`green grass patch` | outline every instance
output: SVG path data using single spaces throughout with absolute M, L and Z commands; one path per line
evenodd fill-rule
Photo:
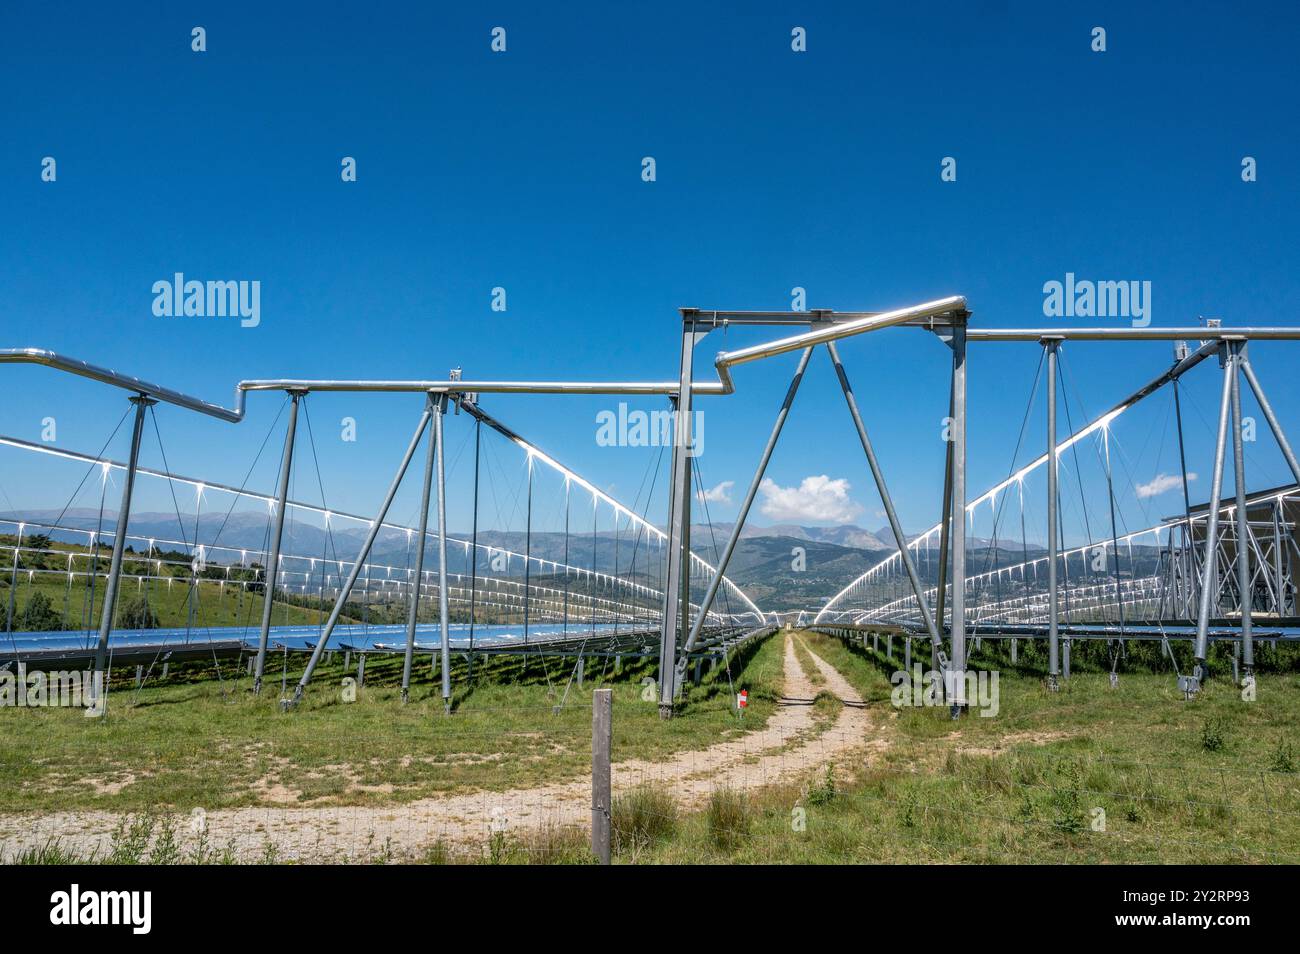
M 660 720 L 652 677 L 655 660 L 625 659 L 616 672 L 613 659 L 588 657 L 583 686 L 576 684 L 574 658 L 504 657 L 477 660 L 472 679 L 462 658 L 453 656 L 453 715 L 447 716 L 427 655 L 414 668 L 410 703 L 400 703 L 401 655 L 371 655 L 355 703 L 342 701 L 343 668 L 343 653 L 319 668 L 300 708 L 280 711 L 281 659 L 271 656 L 261 697 L 255 697 L 243 668 L 228 661 L 173 665 L 166 681 L 158 682 L 159 666 L 141 691 L 134 688 L 134 669 L 114 672 L 106 720 L 86 719 L 80 709 L 14 708 L 0 709 L 0 811 L 91 809 L 124 811 L 214 809 L 259 805 L 395 805 L 433 795 L 534 786 L 583 776 L 590 770 L 591 690 L 607 686 L 614 691 L 614 759 L 661 759 L 761 728 L 774 710 L 780 691 L 782 641 L 768 638 L 706 676 L 700 686 L 688 685 L 676 719 Z M 306 656 L 290 655 L 287 685 L 292 693 Z M 748 687 L 750 703 L 743 719 L 736 717 L 733 691 Z

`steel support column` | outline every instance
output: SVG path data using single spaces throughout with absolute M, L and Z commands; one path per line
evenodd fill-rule
M 689 625 L 691 477 L 691 445 L 693 352 L 698 336 L 693 322 L 687 322 L 683 332 L 678 395 L 674 423 L 669 529 L 666 551 L 667 564 L 659 673 L 659 710 L 662 718 L 671 718 L 675 699 L 677 644 L 682 631 Z
M 967 339 L 965 325 L 958 325 L 953 328 L 951 345 L 954 359 L 952 384 L 953 414 L 951 437 L 952 441 L 952 491 L 951 524 L 952 549 L 951 650 L 950 670 L 954 675 L 952 705 L 952 714 L 957 717 L 965 707 L 966 627 L 965 585 L 966 573 L 966 426 L 967 421 L 966 364 Z
M 1245 342 L 1233 341 L 1228 344 L 1231 361 L 1230 369 L 1233 440 L 1234 478 L 1236 505 L 1236 570 L 1239 607 L 1241 614 L 1241 650 L 1244 683 L 1253 679 L 1254 660 L 1252 622 L 1252 585 L 1250 567 L 1250 534 L 1246 501 L 1246 484 L 1242 424 L 1242 411 L 1240 385 L 1240 368 Z
M 945 612 L 952 511 L 952 481 L 954 468 L 953 443 L 950 434 L 945 443 L 944 487 L 940 524 L 937 577 L 936 622 L 941 634 L 945 627 Z M 941 647 L 931 643 L 931 671 L 936 672 L 940 669 L 939 656 Z M 954 419 L 954 399 L 950 391 L 949 414 L 949 423 Z
M 401 689 L 402 703 L 408 702 L 420 597 L 421 582 L 425 550 L 431 489 L 434 471 L 437 440 L 437 429 L 430 429 L 427 441 L 426 461 L 423 481 L 414 571 L 414 581 L 408 613 L 405 650 Z M 427 400 L 432 404 L 433 398 Z
M 439 605 L 441 636 L 441 688 L 445 711 L 449 714 L 451 709 L 451 694 L 448 591 L 447 574 L 445 460 L 443 432 L 443 419 L 446 409 L 446 395 L 438 395 L 433 414 L 433 424 L 436 447 L 439 576 Z
M 1057 441 L 1057 383 L 1059 338 L 1043 338 L 1042 343 L 1047 353 L 1047 441 L 1049 458 L 1047 464 L 1047 497 L 1048 575 L 1049 601 L 1049 669 L 1047 682 L 1049 691 L 1056 691 L 1059 687 L 1060 664 L 1059 627 L 1059 598 L 1057 576 L 1057 561 L 1059 548 L 1058 529 L 1058 499 L 1059 457 Z
M 145 416 L 149 407 L 158 402 L 143 393 L 129 399 L 135 407 L 135 411 L 130 449 L 121 498 L 115 525 L 114 541 L 108 577 L 106 581 L 91 689 L 91 708 L 101 715 L 105 712 L 107 683 L 106 663 L 109 638 L 112 630 L 135 479 L 137 470 Z
M 1224 462 L 1229 422 L 1233 375 L 1235 359 L 1224 346 L 1220 351 L 1224 369 L 1212 480 L 1207 515 L 1206 534 L 1194 654 L 1196 665 L 1193 676 L 1202 681 L 1207 675 L 1208 631 L 1212 600 L 1217 589 L 1217 542 Z
M 259 695 L 262 684 L 274 604 L 274 593 L 277 580 L 296 432 L 296 424 L 300 400 L 306 393 L 301 391 L 293 391 L 289 393 L 291 401 L 279 476 L 277 486 L 275 523 L 265 570 L 262 615 L 259 636 L 258 650 L 254 666 L 253 693 Z

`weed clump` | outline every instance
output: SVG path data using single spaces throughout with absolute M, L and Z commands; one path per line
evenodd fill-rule
M 1225 717 L 1215 716 L 1207 719 L 1202 727 L 1201 740 L 1202 746 L 1206 751 L 1219 752 L 1226 748 L 1229 726 Z
M 708 830 L 713 843 L 722 850 L 732 850 L 744 841 L 749 832 L 751 818 L 748 801 L 743 794 L 726 787 L 715 789 L 711 795 L 707 813 Z
M 825 769 L 823 777 L 812 784 L 807 791 L 806 801 L 809 806 L 819 807 L 829 804 L 836 798 L 837 788 L 833 764 L 828 764 Z
M 669 793 L 649 785 L 642 785 L 613 800 L 611 814 L 613 850 L 617 853 L 633 852 L 646 849 L 657 840 L 671 836 L 675 832 L 677 823 L 677 807 Z
M 1273 751 L 1270 762 L 1270 767 L 1273 771 L 1283 773 L 1292 773 L 1296 771 L 1294 750 L 1292 745 L 1284 739 L 1279 739 L 1277 745 Z

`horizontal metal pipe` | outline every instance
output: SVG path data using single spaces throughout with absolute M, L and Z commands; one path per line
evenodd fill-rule
M 69 357 L 50 350 L 33 348 L 11 349 L 0 349 L 0 363 L 24 363 L 41 365 L 94 380 L 151 397 L 159 401 L 193 410 L 232 423 L 238 423 L 243 418 L 243 394 L 236 390 L 237 407 L 229 409 L 177 391 L 94 364 Z
M 1000 342 L 1013 341 L 1039 341 L 1044 338 L 1079 340 L 1221 340 L 1225 339 L 1292 340 L 1300 339 L 1300 328 L 1286 327 L 1230 327 L 1208 328 L 1203 327 L 1145 328 L 1102 327 L 1088 328 L 1060 328 L 1051 327 L 1019 329 L 967 329 L 968 341 Z
M 367 392 L 580 394 L 673 395 L 681 389 L 678 381 L 651 382 L 503 381 L 442 380 L 343 380 L 271 379 L 242 381 L 238 386 L 241 391 L 292 390 L 314 391 Z M 694 393 L 713 394 L 727 393 L 720 383 L 700 383 L 693 386 Z

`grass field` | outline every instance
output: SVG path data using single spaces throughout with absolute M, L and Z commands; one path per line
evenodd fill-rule
M 268 803 L 324 805 L 395 804 L 437 794 L 535 785 L 590 773 L 591 689 L 603 685 L 614 688 L 616 751 L 652 758 L 760 728 L 774 709 L 780 686 L 780 645 L 769 639 L 733 666 L 732 676 L 750 689 L 750 704 L 742 723 L 735 716 L 726 669 L 720 668 L 688 691 L 683 718 L 660 721 L 656 696 L 642 685 L 653 669 L 639 660 L 614 673 L 612 660 L 588 659 L 582 688 L 572 679 L 574 660 L 539 657 L 480 663 L 469 688 L 463 660 L 453 665 L 454 715 L 447 718 L 426 654 L 415 663 L 410 703 L 400 703 L 401 656 L 371 655 L 356 703 L 341 701 L 344 656 L 320 667 L 299 710 L 280 712 L 280 658 L 272 655 L 262 696 L 252 697 L 249 678 L 227 661 L 223 680 L 214 679 L 214 663 L 194 664 L 172 671 L 167 682 L 137 690 L 122 672 L 110 696 L 108 719 L 88 721 L 79 709 L 0 709 L 0 811 L 99 808 L 134 811 L 152 808 L 221 808 Z M 291 692 L 306 657 L 290 656 L 289 688 Z
M 242 587 L 232 584 L 223 587 L 216 581 L 200 580 L 191 596 L 188 578 L 143 581 L 124 575 L 116 614 L 121 625 L 121 610 L 131 601 L 146 600 L 160 627 L 182 627 L 189 623 L 196 627 L 247 627 L 255 633 L 260 625 L 263 601 L 261 592 L 242 592 Z M 93 595 L 79 576 L 72 584 L 48 575 L 37 575 L 31 579 L 20 571 L 14 595 L 16 630 L 22 632 L 22 611 L 39 592 L 48 599 L 63 629 L 98 629 L 105 580 L 97 579 Z M 329 614 L 316 609 L 297 606 L 277 600 L 273 615 L 273 625 L 318 624 Z M 0 573 L 0 626 L 4 623 L 9 597 L 9 573 Z

